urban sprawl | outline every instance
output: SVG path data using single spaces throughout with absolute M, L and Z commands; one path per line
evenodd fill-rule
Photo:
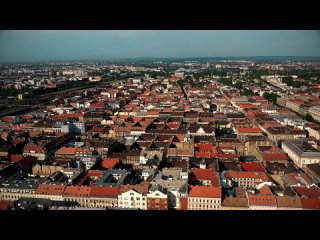
M 89 62 L 0 65 L 0 210 L 40 209 L 59 210 L 98 209 L 175 210 L 294 210 L 320 209 L 320 61 L 259 60 L 155 61 L 131 61 L 126 62 Z

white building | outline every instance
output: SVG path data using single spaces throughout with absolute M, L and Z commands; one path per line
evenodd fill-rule
M 292 141 L 286 140 L 282 142 L 282 146 L 281 146 L 283 151 L 288 154 L 288 155 L 294 162 L 297 166 L 301 168 L 306 166 L 308 164 L 316 163 L 320 163 L 320 151 L 319 151 L 306 142 L 305 142 L 298 140 Z
M 132 208 L 136 209 L 147 210 L 147 197 L 140 193 L 132 189 L 128 191 L 118 195 L 118 207 L 121 208 Z
M 320 106 L 312 106 L 314 107 L 310 107 L 308 111 L 309 113 L 313 118 L 314 119 L 318 121 L 320 121 Z

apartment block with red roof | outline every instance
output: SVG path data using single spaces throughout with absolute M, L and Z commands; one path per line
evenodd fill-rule
M 302 203 L 300 197 L 294 196 L 276 196 L 277 206 L 277 210 L 302 210 Z
M 191 169 L 191 171 L 189 174 L 189 184 L 196 185 L 209 186 L 218 187 L 220 186 L 220 182 L 219 173 L 215 172 L 214 173 L 212 169 L 205 169 L 193 168 L 195 169 Z
M 250 210 L 276 210 L 277 208 L 277 204 L 276 197 L 272 195 L 263 195 L 257 194 L 259 195 L 248 195 L 248 199 L 249 207 Z
M 228 171 L 221 175 L 225 178 L 225 179 L 237 182 L 239 187 L 240 186 L 247 187 L 247 188 L 251 187 L 255 188 L 256 187 L 260 184 L 266 182 L 271 182 L 271 180 L 268 175 L 264 172 L 250 172 L 232 171 Z
M 254 150 L 254 154 L 257 158 L 257 159 L 265 164 L 268 163 L 280 162 L 287 163 L 289 158 L 288 157 L 283 151 L 276 146 L 274 145 L 270 145 L 268 146 L 256 146 Z
M 97 186 L 91 186 L 90 197 L 90 207 L 99 208 L 106 208 L 111 207 L 113 208 L 118 206 L 118 201 L 119 187 L 98 186 Z
M 63 196 L 66 186 L 62 184 L 58 185 L 59 184 L 40 184 L 36 190 L 36 192 L 35 193 L 38 198 L 44 198 L 49 199 L 53 201 L 62 201 L 64 200 Z
M 46 150 L 44 146 L 42 146 L 27 144 L 23 149 L 23 156 L 32 156 L 37 157 L 38 160 L 45 160 L 48 156 L 47 150 Z
M 314 184 L 313 183 L 313 182 L 306 174 L 302 173 L 290 173 L 282 176 L 283 183 L 285 187 L 292 186 L 290 187 L 299 186 L 297 187 L 303 186 L 308 187 Z
M 220 209 L 221 205 L 221 198 L 222 196 L 221 187 L 203 186 L 191 186 L 189 187 L 188 200 L 188 210 L 216 210 Z
M 75 203 L 83 207 L 90 207 L 90 197 L 91 187 L 87 186 L 66 186 L 63 196 L 65 201 Z
M 254 127 L 251 127 L 247 128 L 237 128 L 235 131 L 239 139 L 244 139 L 248 136 L 263 136 L 263 131 L 259 128 Z

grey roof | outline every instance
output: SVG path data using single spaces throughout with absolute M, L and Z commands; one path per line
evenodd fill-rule
M 162 168 L 162 173 L 164 176 L 171 177 L 179 179 L 180 177 L 180 173 L 182 172 L 182 168 L 164 168 L 163 170 Z
M 292 150 L 293 152 L 301 157 L 320 157 L 320 152 L 318 151 L 307 151 L 309 152 L 304 151 L 299 147 L 298 146 L 299 142 L 301 142 L 302 141 L 295 140 L 295 143 L 294 142 L 289 140 L 284 140 L 282 144 L 284 144 Z M 295 144 L 296 142 L 298 144 Z
M 18 180 L 14 180 L 7 183 L 2 184 L 3 189 L 4 188 L 13 189 L 31 189 L 35 190 L 39 184 L 38 181 L 19 180 Z
M 150 189 L 149 187 L 149 192 L 159 191 L 165 194 L 166 194 L 167 191 L 160 185 L 158 184 L 151 184 Z
M 103 173 L 103 174 L 101 178 L 96 184 L 98 186 L 119 186 L 126 183 L 125 182 L 128 180 L 127 174 L 128 176 L 128 172 L 124 170 L 114 169 L 110 169 Z
M 320 163 L 312 163 L 314 164 L 309 164 L 305 167 L 308 169 L 312 171 L 315 175 L 320 176 Z
M 155 173 L 155 169 L 144 169 L 143 168 L 142 173 L 149 173 L 150 175 Z

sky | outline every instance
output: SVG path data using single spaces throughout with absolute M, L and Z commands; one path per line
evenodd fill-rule
M 168 57 L 174 57 L 178 58 L 191 57 L 262 56 L 311 56 L 320 57 L 320 31 L 312 30 L 219 30 L 108 30 L 85 30 L 81 31 L 69 30 L 2 30 L 0 33 L 0 63 L 21 62 L 50 61 L 77 60 L 92 60 L 130 58 L 142 58 L 153 57 L 157 58 Z

